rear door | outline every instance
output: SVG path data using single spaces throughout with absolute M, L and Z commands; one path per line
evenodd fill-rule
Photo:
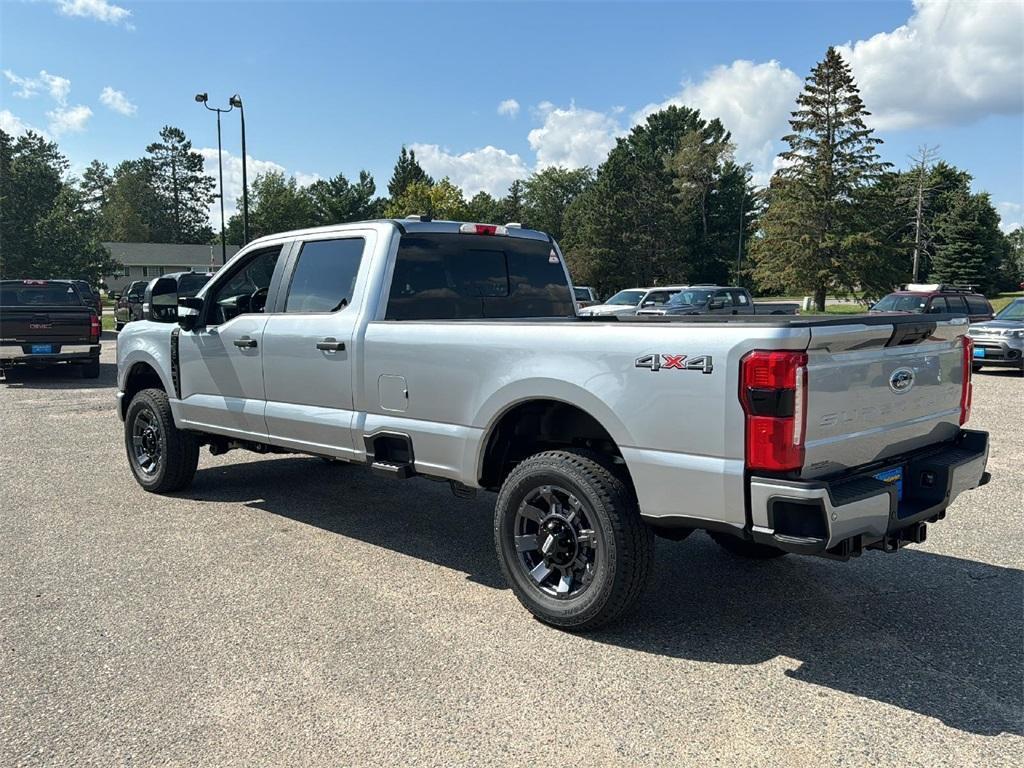
M 958 431 L 964 377 L 970 374 L 964 367 L 964 352 L 961 337 L 967 330 L 966 317 L 936 322 L 910 316 L 893 320 L 893 324 L 872 325 L 855 323 L 812 327 L 808 351 L 806 449 L 803 477 L 819 477 L 890 457 L 931 444 L 954 439 Z
M 354 299 L 362 294 L 365 278 L 361 266 L 375 245 L 377 234 L 372 230 L 351 230 L 328 238 L 312 239 L 297 243 L 284 278 L 276 311 L 269 318 L 264 335 L 263 365 L 266 394 L 266 421 L 269 439 L 275 444 L 316 452 L 347 457 L 353 453 L 352 423 L 353 417 L 353 335 L 362 302 Z

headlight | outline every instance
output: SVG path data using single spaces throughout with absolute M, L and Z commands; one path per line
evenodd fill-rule
M 1024 338 L 1024 330 L 1012 330 L 1008 331 L 1005 331 L 1006 335 L 1012 338 Z

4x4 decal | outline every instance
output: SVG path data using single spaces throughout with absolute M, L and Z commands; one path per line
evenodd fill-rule
M 683 355 L 657 354 L 651 354 L 640 357 L 635 360 L 635 367 L 648 369 L 654 373 L 663 369 L 682 370 L 698 370 L 705 374 L 710 374 L 714 371 L 712 357 L 705 355 L 690 357 Z

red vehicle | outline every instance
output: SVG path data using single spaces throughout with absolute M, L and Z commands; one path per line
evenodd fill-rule
M 941 284 L 908 284 L 902 290 L 891 293 L 880 300 L 869 309 L 870 313 L 883 313 L 898 312 L 903 313 L 967 315 L 971 323 L 991 320 L 994 315 L 993 308 L 984 295 L 978 293 L 971 287 L 950 286 Z

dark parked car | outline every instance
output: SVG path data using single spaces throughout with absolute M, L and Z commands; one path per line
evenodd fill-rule
M 147 281 L 132 281 L 123 294 L 118 298 L 115 308 L 115 328 L 119 331 L 129 322 L 142 319 L 142 307 Z
M 746 288 L 731 286 L 725 287 L 714 285 L 683 286 L 663 305 L 657 308 L 647 308 L 646 303 L 636 312 L 637 316 L 659 315 L 666 316 L 711 314 L 734 315 L 769 314 L 773 315 L 797 314 L 799 307 L 797 303 L 777 302 L 755 302 Z
M 903 290 L 890 293 L 870 308 L 869 313 L 885 313 L 892 312 L 909 313 L 967 315 L 972 323 L 991 320 L 994 314 L 992 307 L 984 296 L 969 287 L 960 287 L 937 284 L 908 284 Z
M 86 305 L 94 309 L 98 316 L 102 317 L 102 299 L 98 290 L 93 287 L 85 280 L 70 280 L 76 287 Z
M 100 317 L 83 299 L 74 282 L 66 280 L 2 280 L 0 284 L 0 370 L 19 365 L 41 367 L 62 363 L 81 365 L 84 377 L 97 378 L 100 372 Z

